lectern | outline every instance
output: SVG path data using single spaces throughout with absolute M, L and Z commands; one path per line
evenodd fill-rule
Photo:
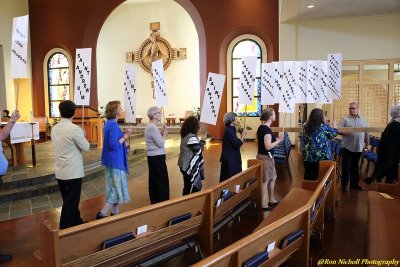
M 84 129 L 86 133 L 86 137 L 89 143 L 93 146 L 100 148 L 102 147 L 103 137 L 103 119 L 99 115 L 98 111 L 91 107 L 85 107 L 84 109 L 81 107 L 77 107 L 73 121 L 73 123 L 82 126 L 82 120 L 84 124 Z

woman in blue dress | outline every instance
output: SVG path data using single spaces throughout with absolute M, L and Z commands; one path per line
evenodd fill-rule
M 111 210 L 111 215 L 119 214 L 118 204 L 130 202 L 130 198 L 127 185 L 126 177 L 126 173 L 129 173 L 128 166 L 128 157 L 125 142 L 128 137 L 132 134 L 132 128 L 127 128 L 124 133 L 121 131 L 117 122 L 118 118 L 122 115 L 122 110 L 120 101 L 110 101 L 106 106 L 105 113 L 107 121 L 104 127 L 104 139 L 101 160 L 102 166 L 105 166 L 106 190 L 106 203 L 103 209 L 97 214 L 96 219 L 100 219 L 106 217 Z

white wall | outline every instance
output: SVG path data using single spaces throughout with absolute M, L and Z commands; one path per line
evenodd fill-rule
M 319 20 L 301 21 L 280 24 L 280 60 L 310 60 L 314 59 L 325 60 L 328 53 L 337 52 L 343 53 L 343 60 L 387 59 L 392 58 L 400 58 L 400 13 L 395 15 L 377 16 L 350 18 L 346 18 Z M 291 115 L 290 120 L 286 120 L 285 126 L 296 126 L 297 116 Z M 314 105 L 309 105 L 309 111 L 316 106 Z
M 0 103 L 2 103 L 1 109 L 7 108 L 11 111 L 15 109 L 15 101 L 16 93 L 14 88 L 16 88 L 17 82 L 11 78 L 11 45 L 12 31 L 13 17 L 23 16 L 28 14 L 29 11 L 28 6 L 28 0 L 0 0 L 0 43 L 3 47 L 4 68 L 4 72 L 1 72 L 0 75 L 4 75 L 6 96 L 6 101 L 2 100 Z M 28 71 L 27 69 L 28 79 L 20 79 L 19 88 L 19 98 L 18 109 L 19 109 L 23 120 L 30 120 L 30 112 L 32 109 L 31 76 L 30 38 L 29 40 L 28 45 Z M 0 90 L 4 90 L 2 83 L 0 85 Z
M 97 47 L 97 59 L 98 95 L 100 105 L 105 105 L 108 101 L 117 99 L 123 101 L 123 72 L 125 64 L 125 53 L 129 51 L 137 51 L 144 40 L 150 37 L 150 22 L 161 22 L 160 36 L 167 40 L 173 48 L 187 48 L 187 59 L 183 60 L 178 59 L 173 61 L 169 68 L 165 71 L 169 105 L 165 109 L 165 115 L 174 114 L 178 117 L 184 116 L 184 112 L 200 106 L 199 86 L 199 45 L 197 33 L 193 21 L 183 8 L 172 0 L 161 0 L 156 2 L 134 4 L 127 2 L 122 4 L 112 12 L 104 24 L 99 36 Z M 155 104 L 151 87 L 151 75 L 143 70 L 138 63 L 131 63 L 136 66 L 138 91 L 137 98 L 137 114 L 142 116 L 145 123 L 147 119 L 146 113 L 148 108 Z

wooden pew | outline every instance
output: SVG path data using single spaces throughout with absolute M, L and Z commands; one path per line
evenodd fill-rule
M 289 214 L 269 225 L 236 242 L 212 255 L 193 265 L 193 267 L 199 267 L 216 266 L 220 267 L 227 266 L 242 266 L 243 263 L 255 255 L 265 250 L 268 245 L 275 241 L 275 248 L 269 254 L 269 260 L 261 266 L 278 266 L 284 262 L 290 260 L 289 266 L 308 266 L 308 251 L 309 241 L 308 222 L 309 210 L 304 206 Z M 280 243 L 288 234 L 301 229 L 304 231 L 303 236 L 282 250 L 278 248 Z
M 248 169 L 210 188 L 211 194 L 210 198 L 213 206 L 211 215 L 212 221 L 211 229 L 209 238 L 210 242 L 209 246 L 205 249 L 208 255 L 213 252 L 213 235 L 226 224 L 233 219 L 236 213 L 240 213 L 240 211 L 245 209 L 248 206 L 254 204 L 256 211 L 256 219 L 261 221 L 263 216 L 262 205 L 262 162 L 254 159 L 255 160 L 248 160 Z M 225 189 L 229 189 L 231 192 L 236 192 L 232 197 L 218 206 L 216 203 L 221 197 L 221 192 Z M 245 183 L 253 179 L 257 179 L 253 183 L 246 187 L 245 188 Z M 236 191 L 236 186 L 239 185 L 240 189 Z
M 202 248 L 207 243 L 208 235 L 206 225 L 210 223 L 210 217 L 206 216 L 210 213 L 211 205 L 209 199 L 210 191 L 205 191 L 197 193 L 120 214 L 66 229 L 60 230 L 48 221 L 44 221 L 41 226 L 41 235 L 42 243 L 41 250 L 34 253 L 38 266 L 108 266 L 115 265 L 122 266 L 143 260 L 155 254 L 177 245 L 188 239 L 195 238 Z M 129 232 L 136 234 L 137 228 L 143 225 L 147 225 L 149 231 L 144 234 L 138 235 L 132 240 L 107 249 L 102 249 L 103 242 Z M 191 213 L 193 218 L 168 227 L 169 220 L 185 213 Z
M 400 244 L 397 239 L 400 235 L 399 220 L 400 222 L 400 181 L 395 184 L 389 184 L 377 183 L 377 191 L 368 191 L 368 230 L 367 234 L 368 238 L 367 247 L 367 259 L 383 260 L 394 259 L 398 258 L 400 249 Z
M 193 265 L 197 267 L 204 266 L 240 266 L 250 258 L 265 250 L 267 245 L 275 241 L 275 249 L 269 255 L 269 260 L 262 266 L 278 266 L 289 259 L 290 263 L 289 266 L 309 266 L 309 260 L 310 238 L 312 229 L 323 227 L 325 205 L 329 206 L 331 201 L 329 196 L 334 189 L 333 183 L 328 180 L 335 181 L 336 175 L 335 166 L 335 162 L 328 161 L 322 165 L 319 179 L 312 184 L 306 183 L 309 190 L 300 188 L 293 188 L 283 200 L 267 217 L 256 229 L 252 234 L 236 242 L 224 249 L 212 255 Z M 281 251 L 277 246 L 288 234 L 300 229 L 304 230 L 304 237 L 294 243 Z
M 199 244 L 200 248 L 209 256 L 212 252 L 214 227 L 245 201 L 250 200 L 256 204 L 258 217 L 262 220 L 261 197 L 261 165 L 254 161 L 250 161 L 251 167 L 239 174 L 218 185 L 203 191 L 127 212 L 114 216 L 62 230 L 48 221 L 44 221 L 41 226 L 41 235 L 42 243 L 40 251 L 35 251 L 34 255 L 38 266 L 80 266 L 97 265 L 101 266 L 122 265 L 139 262 L 179 244 L 188 239 L 195 238 Z M 136 234 L 136 229 L 143 225 L 148 225 L 148 233 L 137 235 L 135 239 L 107 249 L 102 249 L 103 242 L 129 232 Z M 241 187 L 237 194 L 218 207 L 215 207 L 215 202 L 223 189 L 229 188 L 233 191 L 238 183 Z M 172 226 L 168 226 L 169 220 L 185 213 L 191 213 L 193 218 Z M 252 178 L 256 178 L 255 182 L 244 189 L 244 184 Z

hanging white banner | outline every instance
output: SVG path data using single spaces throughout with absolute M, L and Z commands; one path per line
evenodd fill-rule
M 254 93 L 255 84 L 256 76 L 256 71 L 257 57 L 255 56 L 246 56 L 242 58 L 242 69 L 240 77 L 239 87 L 238 102 L 240 104 L 246 104 L 253 105 Z
M 28 37 L 29 17 L 27 14 L 26 16 L 16 17 L 13 18 L 12 40 L 11 49 L 11 74 L 12 78 L 27 78 L 27 55 Z
M 225 75 L 217 74 L 210 72 L 207 79 L 207 83 L 202 105 L 200 122 L 208 123 L 209 124 L 216 125 L 217 120 L 220 106 L 221 98 L 225 81 Z
M 295 82 L 294 74 L 295 70 L 295 66 L 293 61 L 285 61 L 283 62 L 284 68 L 283 76 L 282 93 L 282 97 L 280 102 L 279 103 L 279 112 L 294 113 L 296 93 L 294 92 Z
M 332 99 L 328 92 L 328 90 L 329 90 L 327 85 L 328 81 L 328 65 L 327 61 L 322 61 L 321 66 L 320 86 L 320 94 L 319 103 L 326 104 L 332 103 Z
M 307 62 L 305 61 L 298 61 L 296 62 L 295 63 L 295 69 L 296 73 L 295 78 L 296 81 L 295 86 L 295 91 L 297 96 L 296 99 L 296 103 L 306 103 L 307 101 Z
M 154 84 L 154 90 L 157 106 L 162 107 L 164 107 L 168 105 L 168 100 L 167 91 L 164 72 L 163 63 L 162 59 L 158 59 L 160 60 L 154 61 L 152 63 L 152 73 Z
M 338 53 L 334 54 L 328 54 L 327 58 L 328 64 L 328 95 L 329 93 L 331 99 L 341 99 L 341 90 L 342 68 L 342 55 L 341 53 Z
M 283 93 L 282 88 L 284 80 L 283 81 L 284 73 L 284 63 L 282 62 L 273 62 L 274 66 L 274 79 L 275 83 L 274 86 L 274 90 L 276 93 L 277 98 L 277 103 L 280 103 L 282 99 L 282 95 Z
M 274 105 L 272 104 L 278 103 L 278 95 L 276 91 L 275 90 L 275 77 L 274 79 L 275 72 L 274 63 L 262 63 L 262 67 L 261 88 L 261 104 L 264 105 Z
M 320 81 L 321 73 L 321 67 L 322 61 L 318 60 L 313 60 L 315 61 L 307 61 L 307 103 L 318 103 L 320 98 L 320 87 L 321 79 Z
M 91 56 L 92 48 L 81 48 L 76 50 L 75 69 L 75 80 L 74 97 L 74 101 L 76 105 L 90 105 L 90 95 L 91 73 Z
M 136 83 L 136 70 L 134 66 L 130 65 L 126 65 L 125 67 L 124 84 L 124 96 L 125 118 L 125 122 L 128 123 L 135 123 L 136 121 L 136 92 L 137 88 Z

